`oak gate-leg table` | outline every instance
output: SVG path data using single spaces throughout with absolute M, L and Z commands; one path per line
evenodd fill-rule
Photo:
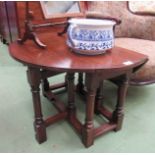
M 123 117 L 123 109 L 129 80 L 133 73 L 146 63 L 148 59 L 145 55 L 132 51 L 118 47 L 114 47 L 113 49 L 108 51 L 104 54 L 96 56 L 84 56 L 73 53 L 75 52 L 70 51 L 66 44 L 65 40 L 65 36 L 61 37 L 57 36 L 57 33 L 45 33 L 39 36 L 45 41 L 47 45 L 47 49 L 39 49 L 36 45 L 29 41 L 21 45 L 15 42 L 10 44 L 9 48 L 10 54 L 12 57 L 29 67 L 27 73 L 28 77 L 28 81 L 30 85 L 33 98 L 34 111 L 35 117 L 34 124 L 36 135 L 37 141 L 40 143 L 46 141 L 46 127 L 58 121 L 63 119 L 67 119 L 70 124 L 75 128 L 77 132 L 81 135 L 83 144 L 87 147 L 91 146 L 93 143 L 95 138 L 108 131 L 113 130 L 120 130 L 122 125 Z M 86 104 L 85 119 L 85 123 L 83 124 L 77 119 L 76 114 L 76 109 L 74 97 L 75 93 L 74 88 L 74 73 L 86 73 L 86 87 L 87 91 Z M 59 100 L 50 90 L 49 84 L 47 80 L 50 74 L 58 73 L 65 72 L 68 74 L 67 79 L 68 83 L 67 87 L 68 93 L 68 106 L 66 107 Z M 112 113 L 107 110 L 106 108 L 101 105 L 102 95 L 102 84 L 104 80 L 109 79 L 118 79 L 114 80 L 118 86 L 118 90 L 117 103 L 116 107 Z M 47 119 L 43 118 L 42 114 L 40 96 L 40 84 L 43 83 L 43 94 L 50 100 L 55 100 L 54 104 L 58 111 L 57 115 L 48 117 Z M 109 121 L 108 123 L 104 124 L 97 128 L 94 128 L 93 122 L 94 112 L 101 114 L 106 117 Z M 52 42 L 50 41 L 49 37 L 53 37 Z

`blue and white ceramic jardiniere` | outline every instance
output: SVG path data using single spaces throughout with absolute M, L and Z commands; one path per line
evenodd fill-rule
M 87 54 L 94 55 L 104 53 L 106 50 L 111 49 L 114 45 L 114 37 L 113 26 L 117 23 L 115 22 L 110 20 L 92 19 L 73 18 L 68 21 L 70 25 L 67 32 L 68 33 L 68 37 L 67 44 L 72 48 L 76 50 L 76 52 L 83 54 Z

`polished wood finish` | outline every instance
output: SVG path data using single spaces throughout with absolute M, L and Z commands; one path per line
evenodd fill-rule
M 61 72 L 64 72 L 69 70 L 74 72 L 79 71 L 95 72 L 98 71 L 105 71 L 107 78 L 111 73 L 111 77 L 115 76 L 116 72 L 118 72 L 122 71 L 122 66 L 124 70 L 136 67 L 146 61 L 145 56 L 145 55 L 134 52 L 133 51 L 117 47 L 116 47 L 111 50 L 107 51 L 107 53 L 97 56 L 84 56 L 76 54 L 69 49 L 66 44 L 66 36 L 58 36 L 57 33 L 61 29 L 53 28 L 53 32 L 52 30 L 51 33 L 45 31 L 39 34 L 39 37 L 47 44 L 47 48 L 45 49 L 40 49 L 36 47 L 33 43 L 29 41 L 22 45 L 18 45 L 18 43 L 11 44 L 9 47 L 10 51 L 12 51 L 10 54 L 17 60 L 24 63 L 40 68 L 45 68 L 49 70 Z M 131 61 L 131 65 L 127 65 L 123 64 L 123 63 L 128 61 Z M 110 70 L 112 72 L 109 72 L 109 68 Z M 53 39 L 52 43 L 51 39 Z M 22 51 L 21 53 L 18 51 Z M 140 59 L 141 61 L 138 60 Z
M 115 129 L 116 131 L 121 129 L 122 125 L 122 123 L 124 115 L 124 106 L 123 108 L 124 104 L 126 95 L 128 86 L 129 84 L 129 80 L 131 72 L 129 72 L 121 78 L 121 81 L 118 88 L 118 95 L 116 107 L 115 111 L 113 113 L 113 123 L 114 121 L 117 125 L 117 127 Z
M 76 54 L 67 47 L 66 42 L 66 35 L 58 36 L 58 32 L 62 29 L 54 28 L 53 27 L 53 31 L 49 32 L 40 33 L 39 37 L 45 41 L 47 45 L 47 49 L 41 49 L 33 44 L 33 42 L 29 41 L 22 45 L 20 45 L 16 42 L 10 44 L 9 48 L 10 54 L 13 58 L 22 63 L 28 66 L 28 77 L 32 92 L 34 106 L 35 118 L 35 126 L 37 138 L 38 142 L 40 143 L 46 140 L 46 127 L 58 121 L 58 120 L 67 119 L 70 124 L 74 127 L 77 132 L 81 135 L 83 144 L 87 147 L 91 146 L 94 142 L 95 138 L 109 131 L 113 130 L 117 131 L 121 129 L 122 125 L 124 104 L 125 100 L 130 77 L 138 66 L 146 63 L 148 59 L 147 56 L 126 49 L 115 47 L 104 54 L 96 56 L 85 56 Z M 85 87 L 86 95 L 86 100 L 85 123 L 83 124 L 79 121 L 76 115 L 76 102 L 74 98 L 75 93 L 76 89 L 74 85 L 74 73 L 85 73 L 86 77 L 86 83 Z M 67 78 L 68 105 L 67 107 L 51 92 L 49 84 L 46 78 L 50 75 L 46 72 L 55 73 L 67 72 Z M 113 112 L 108 111 L 102 104 L 102 84 L 103 80 L 115 78 L 118 77 L 117 82 L 118 88 L 117 103 L 116 107 Z M 59 112 L 55 116 L 51 116 L 44 120 L 42 116 L 41 109 L 39 91 L 39 86 L 41 80 L 43 83 L 43 93 L 54 105 Z M 107 118 L 107 123 L 103 124 L 99 127 L 95 129 L 93 122 L 94 114 L 94 110 L 97 114 L 101 114 Z
M 103 81 L 100 82 L 102 83 L 100 83 L 96 93 L 95 107 L 95 110 L 94 110 L 96 114 L 99 114 L 100 112 L 100 107 L 102 106 L 103 96 Z
M 5 42 L 9 43 L 16 40 L 20 37 L 20 39 L 23 35 L 25 31 L 25 16 L 26 2 L 22 1 L 2 1 L 4 2 L 0 2 L 0 11 L 1 15 L 0 20 L 0 27 L 2 27 L 1 31 L 0 29 L 0 34 L 1 34 Z M 59 22 L 62 22 L 67 21 L 68 16 L 64 17 L 62 14 L 62 17 L 49 19 L 45 19 L 41 8 L 40 3 L 39 1 L 29 1 L 29 8 L 31 15 L 33 15 L 34 18 L 33 19 L 34 29 L 40 29 L 35 31 L 38 31 L 46 30 L 50 31 L 50 26 L 49 26 L 46 28 L 42 25 L 43 24 Z M 87 10 L 87 2 L 80 2 L 80 6 L 82 7 L 82 12 L 84 12 L 84 10 Z M 40 28 L 39 28 L 40 26 L 36 26 L 39 24 L 40 25 L 40 23 L 42 28 Z M 79 14 L 76 14 L 74 15 L 79 16 Z M 81 13 L 80 16 L 82 15 Z
M 31 90 L 33 99 L 34 113 L 35 115 L 34 126 L 36 133 L 36 138 L 39 143 L 41 143 L 47 139 L 46 132 L 46 128 L 45 123 L 42 117 L 41 103 L 40 98 L 40 90 L 39 86 L 41 81 L 41 77 L 40 70 L 38 69 L 36 69 L 32 67 L 28 67 L 27 75 L 28 77 L 28 81 L 31 87 Z
M 35 24 L 33 23 L 34 19 L 33 13 L 30 9 L 30 2 L 25 2 L 25 27 L 24 34 L 22 38 L 17 41 L 22 44 L 29 39 L 33 41 L 35 44 L 41 48 L 46 48 L 46 45 L 41 42 L 37 35 L 35 31 L 35 29 L 42 28 L 44 28 L 56 26 L 66 25 L 63 31 L 58 33 L 60 35 L 62 35 L 67 32 L 67 31 L 69 24 L 67 21 L 69 18 L 74 17 L 84 17 L 85 9 L 86 11 L 85 2 L 79 2 L 79 6 L 80 12 L 78 13 L 62 13 L 54 15 L 53 15 L 51 19 L 53 19 L 57 20 L 57 18 L 63 19 L 63 22 L 51 22 L 40 24 Z M 42 12 L 44 12 L 44 10 L 42 7 Z M 46 19 L 45 20 L 46 22 Z
M 30 11 L 29 6 L 29 2 L 25 2 L 26 7 L 25 8 L 25 21 L 24 19 L 25 25 L 25 31 L 23 36 L 20 40 L 19 38 L 18 41 L 21 45 L 22 44 L 29 39 L 33 41 L 34 41 L 35 44 L 41 48 L 45 48 L 47 46 L 43 44 L 39 39 L 34 31 L 34 26 L 32 22 L 33 18 L 34 18 L 32 13 Z
M 87 92 L 86 109 L 86 114 L 85 123 L 83 127 L 82 138 L 82 140 L 85 146 L 87 147 L 93 144 L 94 140 L 94 126 L 93 121 L 94 111 L 94 107 L 95 101 L 96 91 L 99 86 L 97 85 L 100 83 L 96 82 L 100 79 L 99 78 L 96 74 L 90 73 L 86 73 L 86 82 Z

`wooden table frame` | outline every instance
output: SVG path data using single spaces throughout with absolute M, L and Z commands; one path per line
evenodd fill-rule
M 123 114 L 124 107 L 124 103 L 129 82 L 129 77 L 131 76 L 132 70 L 126 71 L 124 73 L 121 77 L 119 81 L 117 97 L 117 104 L 115 109 L 113 112 L 109 112 L 106 108 L 102 106 L 103 85 L 104 73 L 101 77 L 101 74 L 86 73 L 86 86 L 87 90 L 86 109 L 85 123 L 83 124 L 77 119 L 76 114 L 76 108 L 74 102 L 75 91 L 74 78 L 74 73 L 68 73 L 67 76 L 68 103 L 68 107 L 65 107 L 63 103 L 59 101 L 55 95 L 52 92 L 46 77 L 48 71 L 40 71 L 38 68 L 28 67 L 28 72 L 27 72 L 29 84 L 30 84 L 33 99 L 35 118 L 34 125 L 36 134 L 36 138 L 39 143 L 45 142 L 47 138 L 46 133 L 46 127 L 58 121 L 63 119 L 67 119 L 68 121 L 82 137 L 82 141 L 85 146 L 88 147 L 92 145 L 94 141 L 94 138 L 99 136 L 109 131 L 113 130 L 117 131 L 121 129 L 123 120 L 124 112 Z M 56 101 L 52 102 L 58 111 L 56 115 L 48 117 L 47 119 L 43 120 L 40 97 L 40 89 L 39 87 L 42 82 L 43 84 L 43 94 L 51 101 Z M 109 122 L 102 124 L 99 128 L 94 128 L 93 121 L 94 113 L 101 114 L 109 120 Z M 55 87 L 59 88 L 66 85 L 65 84 L 60 86 Z
M 95 138 L 111 130 L 117 131 L 121 129 L 122 125 L 123 117 L 123 111 L 124 105 L 127 89 L 129 82 L 130 76 L 143 65 L 147 62 L 148 58 L 147 56 L 136 52 L 118 47 L 115 47 L 102 55 L 96 56 L 84 56 L 78 55 L 73 52 L 67 47 L 66 42 L 66 36 L 60 36 L 56 35 L 63 29 L 52 28 L 50 32 L 44 32 L 39 34 L 39 37 L 46 42 L 47 48 L 43 50 L 37 47 L 33 42 L 29 41 L 26 42 L 22 45 L 20 45 L 16 42 L 10 44 L 9 47 L 10 55 L 15 59 L 20 62 L 24 64 L 28 67 L 27 76 L 28 74 L 28 81 L 30 85 L 33 99 L 34 111 L 35 116 L 34 125 L 36 134 L 36 138 L 39 143 L 43 142 L 47 139 L 46 132 L 46 127 L 60 120 L 65 119 L 70 123 L 81 136 L 83 144 L 87 147 L 91 146 L 93 143 Z M 85 88 L 86 86 L 86 100 L 85 123 L 83 124 L 78 120 L 76 116 L 75 95 L 74 74 L 79 72 L 79 82 L 77 91 L 83 92 L 83 87 L 82 74 L 85 73 L 86 77 Z M 109 79 L 118 85 L 117 96 L 117 103 L 116 107 L 113 112 L 108 111 L 102 104 L 102 98 L 103 92 L 102 83 L 108 79 Z M 42 83 L 43 95 L 47 97 L 54 105 L 58 111 L 57 115 L 50 116 L 45 120 L 42 115 L 42 110 L 40 100 L 40 86 Z M 68 102 L 67 108 L 53 93 L 51 90 L 67 86 Z M 47 78 L 59 73 L 67 73 L 66 82 L 55 86 L 50 86 Z M 93 122 L 93 118 L 95 113 L 100 114 L 107 118 L 108 123 L 103 124 L 99 127 L 95 129 Z

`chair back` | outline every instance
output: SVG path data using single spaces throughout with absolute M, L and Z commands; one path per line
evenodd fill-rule
M 121 24 L 115 28 L 115 36 L 118 37 L 122 37 L 137 38 L 142 39 L 155 40 L 155 32 L 154 28 L 155 22 L 155 17 L 143 14 L 145 15 L 139 15 L 135 14 L 128 9 L 128 2 L 126 1 L 93 1 L 89 7 L 89 11 L 95 11 L 100 12 L 105 16 L 106 16 L 119 19 L 121 20 Z

